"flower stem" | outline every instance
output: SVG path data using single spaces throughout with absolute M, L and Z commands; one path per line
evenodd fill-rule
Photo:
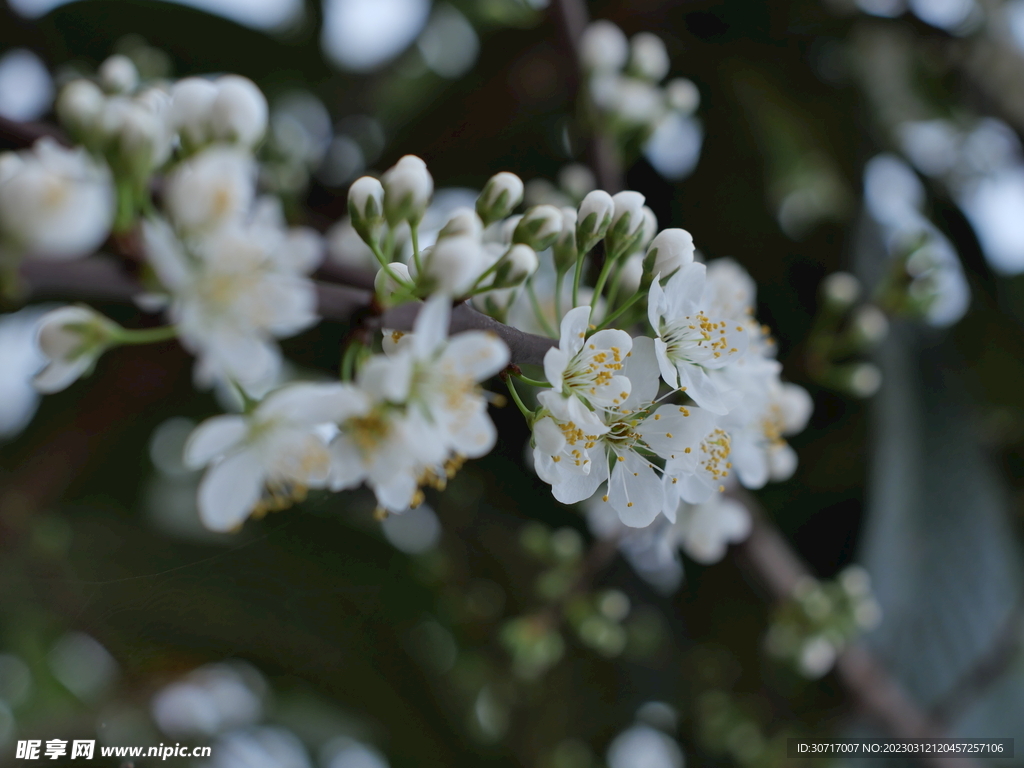
M 129 329 L 119 329 L 114 338 L 115 343 L 122 345 L 141 345 L 169 340 L 177 337 L 177 328 L 173 325 L 153 328 L 133 330 Z
M 397 285 L 407 289 L 412 289 L 413 286 L 394 272 L 380 248 L 376 243 L 369 244 L 373 253 L 385 272 Z
M 552 386 L 549 382 L 532 379 L 521 374 L 515 374 L 516 378 L 527 384 L 536 387 L 549 388 Z
M 561 306 L 562 302 L 561 294 L 565 273 L 556 269 L 555 296 L 555 320 L 560 323 L 562 316 Z
M 611 258 L 609 253 L 603 265 L 597 281 L 595 285 L 594 292 L 590 303 L 591 307 L 591 313 L 593 314 L 599 300 L 612 267 L 615 263 L 616 259 Z
M 542 311 L 534 288 L 533 281 L 529 280 L 526 285 L 526 289 L 528 293 L 533 310 L 539 322 L 546 334 L 552 338 L 558 338 L 558 334 L 553 329 Z
M 340 368 L 340 373 L 342 381 L 351 381 L 354 377 L 355 367 L 355 363 L 362 346 L 359 342 L 351 342 L 346 347 L 342 357 Z
M 418 275 L 422 274 L 422 267 L 419 244 L 418 237 L 418 224 L 414 224 L 410 221 L 411 240 L 413 249 L 413 257 L 416 268 L 417 274 Z
M 579 303 L 578 299 L 579 287 L 581 279 L 585 254 L 580 253 L 577 256 L 574 278 L 572 296 L 572 303 L 574 309 Z
M 644 293 L 642 289 L 638 289 L 620 308 L 600 324 L 599 329 L 604 329 L 614 322 L 620 317 L 643 297 Z
M 511 376 L 505 376 L 505 380 L 511 396 L 517 405 L 528 424 L 532 425 L 533 413 L 524 404 L 515 387 Z

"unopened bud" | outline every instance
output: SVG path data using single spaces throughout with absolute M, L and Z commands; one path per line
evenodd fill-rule
M 536 252 L 528 245 L 520 243 L 512 246 L 499 262 L 492 285 L 496 288 L 508 288 L 518 285 L 527 279 L 537 270 L 539 262 Z
M 611 225 L 606 236 L 607 244 L 607 254 L 611 259 L 624 255 L 630 245 L 642 235 L 645 221 L 644 205 L 645 199 L 643 195 L 634 191 L 622 191 L 612 197 L 614 208 Z
M 469 237 L 479 241 L 483 233 L 483 223 L 475 211 L 467 207 L 462 207 L 453 211 L 448 221 L 438 234 L 438 239 L 450 237 Z
M 208 80 L 202 78 L 192 77 L 178 81 L 171 89 L 170 121 L 174 129 L 178 131 L 187 147 L 194 149 L 210 141 L 209 130 L 209 116 L 219 92 L 218 87 Z
M 630 69 L 637 75 L 653 82 L 659 82 L 667 75 L 670 68 L 670 60 L 663 41 L 655 34 L 648 32 L 641 32 L 634 36 L 630 42 L 631 53 L 630 60 Z
M 438 241 L 426 255 L 423 276 L 429 281 L 431 290 L 439 291 L 453 297 L 462 296 L 471 289 L 482 271 L 484 255 L 481 244 L 475 239 L 463 236 L 445 238 Z
M 864 305 L 855 311 L 852 321 L 852 330 L 860 342 L 866 347 L 870 348 L 881 342 L 887 336 L 889 325 L 888 320 L 884 312 L 874 305 Z
M 368 244 L 375 243 L 383 222 L 384 198 L 384 190 L 379 180 L 369 176 L 364 176 L 353 182 L 349 189 L 348 198 L 348 207 L 352 226 Z
M 385 268 L 380 268 L 375 276 L 374 287 L 378 296 L 387 297 L 405 288 L 395 279 L 404 280 L 408 285 L 412 283 L 409 267 L 401 262 L 392 262 Z
M 495 221 L 505 218 L 522 202 L 524 194 L 524 185 L 521 179 L 514 174 L 507 172 L 501 172 L 491 177 L 486 184 L 476 203 L 476 210 L 485 226 Z
M 513 242 L 526 244 L 536 251 L 541 251 L 551 246 L 557 239 L 561 231 L 563 215 L 559 209 L 551 205 L 540 205 L 529 209 L 517 226 L 513 235 Z
M 578 256 L 576 236 L 577 222 L 577 209 L 570 207 L 561 208 L 562 219 L 562 230 L 553 247 L 553 257 L 556 270 L 560 274 L 564 273 L 574 267 Z
M 433 180 L 423 160 L 413 155 L 406 155 L 382 176 L 382 180 L 385 193 L 385 212 L 387 220 L 393 226 L 402 221 L 409 221 L 412 225 L 419 222 L 429 203 L 433 192 Z
M 658 232 L 658 221 L 656 216 L 651 208 L 645 205 L 642 210 L 643 218 L 642 233 L 635 247 L 641 249 L 646 248 Z
M 216 139 L 236 142 L 247 148 L 251 148 L 258 144 L 265 134 L 268 122 L 268 103 L 262 91 L 250 79 L 236 75 L 227 75 L 219 78 L 215 83 L 217 94 L 211 108 L 209 118 L 212 134 Z
M 611 224 L 615 211 L 615 202 L 611 195 L 602 190 L 594 190 L 586 195 L 578 209 L 576 239 L 580 253 L 587 253 L 599 241 L 604 238 Z
M 647 255 L 650 265 L 650 273 L 663 279 L 674 273 L 680 268 L 693 262 L 695 249 L 692 237 L 688 231 L 677 228 L 671 228 L 662 231 L 654 238 L 647 250 Z
M 698 88 L 691 80 L 684 78 L 677 78 L 668 82 L 665 87 L 665 91 L 667 102 L 672 109 L 687 115 L 691 114 L 696 111 L 700 103 L 700 94 Z
M 592 71 L 619 71 L 625 66 L 629 53 L 629 44 L 625 35 L 619 27 L 613 23 L 605 20 L 599 20 L 591 23 L 585 30 L 580 40 L 580 57 L 583 68 Z
M 52 311 L 43 316 L 38 327 L 37 342 L 39 349 L 48 360 L 48 364 L 34 379 L 35 388 L 44 393 L 53 393 L 64 389 L 93 368 L 98 358 L 112 343 L 119 329 L 117 325 L 105 317 L 86 307 L 76 306 L 67 306 Z
M 847 387 L 851 394 L 857 397 L 864 398 L 870 397 L 878 391 L 882 383 L 882 373 L 878 367 L 870 363 L 860 363 L 852 365 L 847 374 Z
M 596 189 L 596 179 L 593 172 L 586 166 L 578 163 L 574 163 L 564 166 L 558 173 L 558 183 L 562 190 L 575 200 L 580 200 L 588 193 Z
M 643 279 L 644 271 L 644 254 L 638 252 L 626 259 L 622 264 L 618 280 L 619 282 L 619 296 L 628 297 L 634 293 L 640 286 Z
M 822 284 L 822 295 L 826 302 L 836 309 L 845 310 L 856 302 L 861 292 L 861 286 L 859 280 L 851 274 L 844 272 L 837 272 L 826 277 Z
M 139 74 L 135 65 L 127 56 L 116 54 L 106 59 L 101 65 L 98 71 L 99 78 L 104 87 L 111 93 L 127 94 L 133 92 L 138 85 L 139 79 Z
M 81 135 L 91 132 L 96 124 L 103 109 L 105 100 L 102 90 L 92 82 L 83 78 L 69 82 L 62 90 L 56 104 L 56 111 L 62 123 L 73 133 Z

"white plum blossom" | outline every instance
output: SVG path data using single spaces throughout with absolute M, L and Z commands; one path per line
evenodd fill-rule
M 701 504 L 681 504 L 678 512 L 676 522 L 672 524 L 672 535 L 682 550 L 694 561 L 706 565 L 720 561 L 724 556 L 729 545 L 746 539 L 751 529 L 751 515 L 744 505 L 724 494 L 716 494 Z
M 580 39 L 581 61 L 585 68 L 596 71 L 611 71 L 618 70 L 625 66 L 629 53 L 629 44 L 625 35 L 619 27 L 613 23 L 605 20 L 597 20 L 588 25 Z
M 306 234 L 250 222 L 236 221 L 193 243 L 188 251 L 166 222 L 151 219 L 143 224 L 143 239 L 147 258 L 170 297 L 169 316 L 177 327 L 182 346 L 197 355 L 196 380 L 202 385 L 228 380 L 244 387 L 256 387 L 273 380 L 280 364 L 280 353 L 273 339 L 291 336 L 317 322 L 315 285 L 302 273 L 311 266 Z M 295 264 L 295 254 L 306 254 Z
M 708 375 L 710 371 L 723 368 L 741 357 L 748 346 L 748 331 L 729 317 L 721 318 L 707 315 L 702 302 L 705 283 L 705 265 L 695 262 L 679 269 L 663 288 L 657 279 L 651 285 L 648 303 L 648 315 L 651 326 L 657 335 L 655 346 L 662 377 L 669 386 L 681 389 L 700 406 L 716 414 L 726 414 L 729 409 L 723 394 L 729 389 L 725 380 Z
M 103 243 L 110 231 L 115 213 L 115 197 L 112 177 L 107 167 L 96 162 L 82 148 L 70 149 L 62 147 L 49 137 L 37 140 L 31 150 L 0 154 L 0 243 L 35 257 L 59 260 L 67 260 L 87 256 Z
M 164 196 L 165 208 L 174 224 L 183 232 L 190 233 L 213 229 L 231 219 L 236 218 L 248 212 L 254 199 L 257 168 L 254 159 L 242 150 L 224 146 L 211 146 L 179 165 L 167 177 Z
M 331 446 L 333 461 L 331 487 L 336 490 L 354 487 L 364 482 L 372 488 L 382 509 L 399 514 L 420 501 L 420 485 L 442 484 L 464 459 L 482 456 L 491 450 L 497 437 L 478 383 L 500 371 L 508 362 L 508 351 L 503 342 L 491 334 L 471 330 L 448 340 L 449 299 L 439 294 L 427 302 L 418 315 L 412 332 L 393 340 L 387 355 L 372 357 L 359 372 L 358 383 L 361 401 L 346 420 L 339 423 L 340 431 Z
M 193 77 L 178 81 L 171 90 L 171 102 L 168 119 L 172 129 L 178 132 L 184 145 L 190 149 L 195 149 L 215 141 L 234 143 L 243 148 L 250 149 L 259 143 L 266 131 L 269 111 L 265 96 L 252 81 L 237 75 L 226 75 L 215 80 Z
M 216 416 L 206 420 L 195 429 L 185 447 L 185 464 L 193 468 L 209 467 L 199 487 L 198 506 L 201 520 L 210 530 L 225 531 L 236 529 L 252 512 L 275 510 L 303 497 L 307 489 L 326 487 L 330 474 L 331 457 L 323 426 L 343 420 L 361 402 L 353 385 L 300 383 L 286 386 L 271 393 L 249 414 Z
M 627 332 L 617 329 L 600 330 L 587 338 L 591 310 L 589 306 L 580 306 L 569 311 L 561 321 L 559 346 L 548 350 L 544 358 L 545 375 L 555 392 L 568 396 L 567 411 L 575 421 L 582 423 L 586 419 L 585 410 L 614 408 L 623 404 L 630 395 L 631 381 L 622 372 L 634 342 Z
M 37 345 L 48 361 L 45 367 L 36 376 L 33 382 L 37 390 L 44 393 L 53 393 L 64 389 L 92 369 L 99 357 L 112 342 L 118 330 L 118 326 L 93 310 L 80 306 L 67 306 L 50 311 L 40 319 L 37 331 Z
M 651 81 L 658 82 L 665 78 L 670 68 L 670 60 L 664 42 L 655 34 L 648 32 L 642 32 L 635 35 L 630 42 L 630 68 L 638 75 Z
M 739 407 L 725 419 L 732 437 L 732 462 L 735 466 L 739 479 L 745 487 L 755 489 L 763 487 L 768 480 L 781 481 L 789 479 L 796 469 L 797 455 L 784 438 L 803 430 L 813 410 L 813 402 L 807 391 L 800 386 L 775 380 L 765 384 L 766 392 L 752 402 L 754 407 Z

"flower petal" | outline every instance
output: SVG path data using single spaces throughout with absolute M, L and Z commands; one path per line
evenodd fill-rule
M 226 452 L 244 438 L 248 430 L 245 418 L 237 415 L 221 415 L 207 419 L 194 429 L 184 447 L 183 457 L 185 465 L 194 469 L 201 468 Z
M 612 470 L 608 491 L 609 501 L 619 514 L 620 519 L 625 525 L 635 528 L 644 528 L 651 524 L 662 510 L 664 505 L 664 497 L 662 485 L 653 469 L 648 461 L 633 451 L 626 451 L 618 457 Z
M 223 532 L 235 529 L 247 518 L 261 497 L 264 480 L 263 468 L 254 452 L 247 450 L 229 456 L 209 469 L 200 484 L 198 495 L 198 506 L 200 518 L 204 525 L 211 530 Z
M 411 345 L 413 356 L 419 360 L 423 360 L 434 355 L 438 348 L 448 337 L 450 314 L 450 298 L 442 294 L 436 294 L 425 302 L 416 319 L 413 326 L 413 338 Z
M 555 392 L 561 393 L 563 389 L 563 376 L 569 360 L 569 356 L 567 352 L 560 348 L 556 347 L 551 347 L 545 354 L 543 363 L 545 376 Z
M 503 369 L 508 364 L 509 351 L 506 345 L 493 334 L 479 331 L 469 331 L 457 335 L 449 343 L 443 355 L 443 361 L 452 361 L 458 371 L 478 382 L 489 378 Z
M 633 339 L 631 352 L 626 360 L 623 373 L 629 378 L 631 385 L 630 395 L 620 407 L 624 410 L 636 411 L 656 399 L 660 382 L 660 363 L 655 348 L 657 343 L 665 343 L 644 336 Z M 668 367 L 674 373 L 674 367 Z
M 586 334 L 589 329 L 590 315 L 591 311 L 589 306 L 584 305 L 573 309 L 566 313 L 560 325 L 560 335 L 559 348 L 566 353 L 569 359 L 582 349 Z

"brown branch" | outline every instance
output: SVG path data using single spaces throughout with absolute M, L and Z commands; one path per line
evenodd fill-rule
M 0 148 L 17 149 L 28 147 L 35 143 L 39 138 L 50 137 L 62 144 L 68 144 L 66 136 L 56 127 L 43 123 L 14 121 L 0 116 Z
M 886 670 L 862 644 L 856 643 L 844 649 L 837 659 L 836 673 L 850 695 L 863 711 L 895 738 L 939 738 L 947 735 L 940 723 L 927 717 Z M 780 601 L 790 598 L 796 585 L 801 579 L 812 576 L 811 571 L 773 525 L 752 495 L 736 491 L 735 498 L 746 506 L 752 517 L 752 530 L 747 540 L 736 548 L 735 554 L 741 566 L 753 574 L 775 600 Z M 920 762 L 935 768 L 976 768 L 977 764 L 972 759 L 961 757 L 954 758 L 935 755 L 920 755 Z

